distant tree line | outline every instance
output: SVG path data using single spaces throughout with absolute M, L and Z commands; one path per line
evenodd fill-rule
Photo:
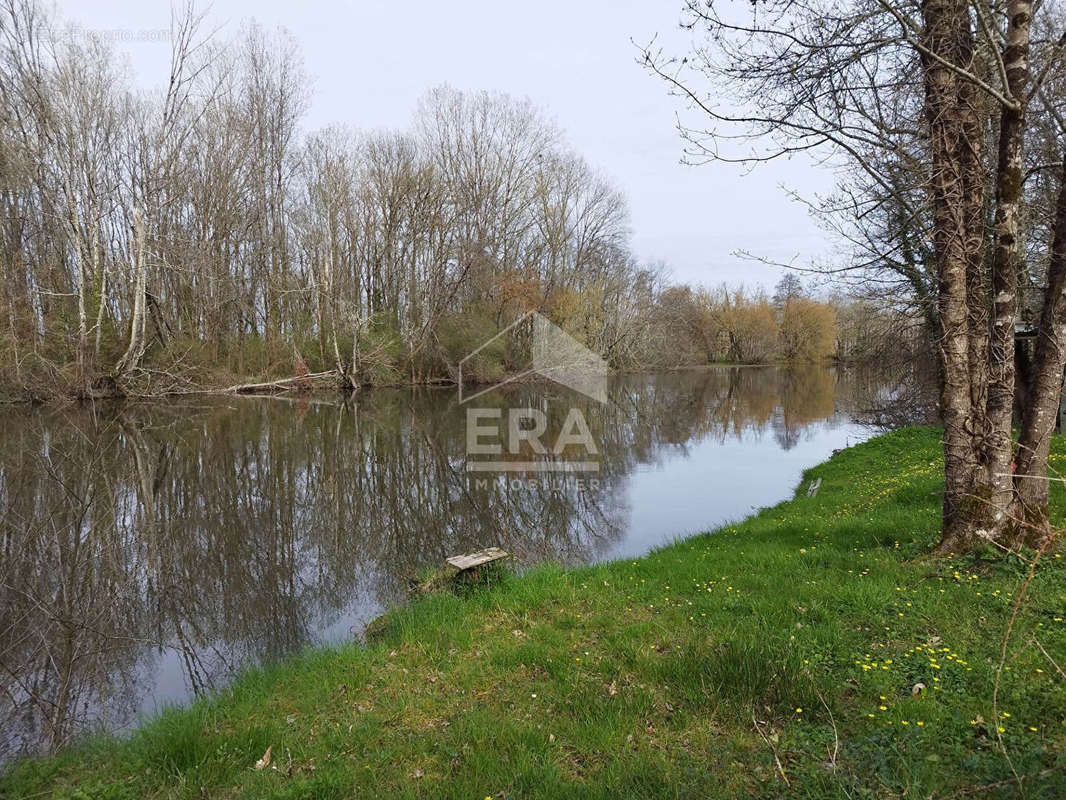
M 783 297 L 779 291 L 772 299 L 761 291 L 723 286 L 713 290 L 697 289 L 684 285 L 668 287 L 663 293 L 653 322 L 661 327 L 661 336 L 675 343 L 671 350 L 658 348 L 677 365 L 721 362 L 755 364 L 779 360 L 798 361 L 816 361 L 836 356 L 836 311 L 830 304 L 810 299 L 795 277 L 790 275 L 778 287 L 789 287 L 793 293 Z
M 686 285 L 669 286 L 662 291 L 647 323 L 646 349 L 637 351 L 642 363 L 666 367 L 713 363 L 761 364 L 779 362 L 813 362 L 829 360 L 845 363 L 875 363 L 893 366 L 932 358 L 922 328 L 905 309 L 891 307 L 859 292 L 837 290 L 827 294 L 804 285 L 795 273 L 787 273 L 778 283 L 772 296 L 758 289 L 722 285 L 714 289 L 696 288 Z

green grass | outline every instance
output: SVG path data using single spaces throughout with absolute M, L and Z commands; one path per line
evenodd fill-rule
M 0 797 L 291 797 L 604 798 L 777 796 L 944 797 L 998 783 L 983 796 L 1066 796 L 1066 683 L 1035 643 L 1066 667 L 1066 559 L 1050 553 L 1040 565 L 1016 627 L 995 707 L 993 693 L 1001 639 L 1027 565 L 987 553 L 935 560 L 926 556 L 937 540 L 941 476 L 938 431 L 909 428 L 848 449 L 806 475 L 824 479 L 817 498 L 798 497 L 735 525 L 667 547 L 644 558 L 567 571 L 545 566 L 482 590 L 431 596 L 387 616 L 372 644 L 311 652 L 272 669 L 247 674 L 219 697 L 166 713 L 124 740 L 97 737 L 49 759 L 21 761 L 0 782 Z M 1065 443 L 1056 441 L 1053 463 L 1066 464 Z M 252 768 L 270 745 L 271 767 Z

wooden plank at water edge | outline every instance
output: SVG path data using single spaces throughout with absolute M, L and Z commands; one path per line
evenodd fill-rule
M 461 571 L 463 571 L 484 565 L 484 564 L 508 557 L 510 554 L 498 547 L 492 547 L 484 550 L 469 554 L 454 556 L 446 559 L 447 563 Z

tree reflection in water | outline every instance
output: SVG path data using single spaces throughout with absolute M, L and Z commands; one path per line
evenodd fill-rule
M 792 448 L 812 425 L 854 416 L 880 389 L 876 379 L 818 368 L 794 371 L 746 368 L 615 378 L 605 407 L 543 384 L 512 386 L 485 396 L 479 402 L 507 407 L 539 407 L 549 415 L 549 442 L 572 404 L 582 408 L 599 449 L 600 473 L 579 492 L 574 486 L 467 476 L 465 414 L 452 391 L 374 390 L 341 402 L 236 398 L 9 413 L 0 433 L 0 757 L 52 749 L 86 728 L 120 729 L 164 701 L 178 702 L 223 683 L 247 663 L 269 661 L 308 645 L 355 636 L 382 607 L 401 600 L 413 571 L 463 551 L 499 544 L 527 563 L 548 558 L 572 564 L 602 559 L 630 534 L 626 484 L 638 466 L 650 468 L 686 459 L 689 449 L 705 441 L 745 441 L 770 430 L 781 448 Z

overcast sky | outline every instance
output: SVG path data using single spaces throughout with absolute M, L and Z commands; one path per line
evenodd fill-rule
M 676 280 L 713 285 L 722 282 L 773 285 L 782 272 L 735 257 L 733 251 L 746 250 L 779 261 L 826 259 L 830 244 L 802 207 L 788 198 L 782 186 L 808 194 L 827 189 L 830 175 L 800 159 L 763 166 L 750 174 L 731 165 L 681 166 L 682 145 L 676 129 L 676 114 L 686 109 L 636 63 L 635 41 L 644 43 L 657 33 L 668 47 L 684 48 L 685 40 L 677 28 L 680 0 L 545 0 L 522 4 L 497 0 L 392 0 L 303 1 L 217 0 L 208 7 L 208 25 L 224 38 L 238 34 L 242 22 L 253 18 L 268 29 L 285 27 L 298 41 L 313 88 L 312 104 L 305 123 L 310 129 L 337 122 L 365 129 L 407 127 L 422 92 L 443 82 L 464 90 L 492 89 L 531 99 L 556 120 L 574 149 L 611 177 L 629 198 L 634 250 L 643 261 L 665 260 Z M 166 73 L 169 48 L 165 42 L 137 41 L 136 32 L 168 28 L 171 4 L 165 0 L 60 0 L 61 16 L 87 29 L 131 33 L 114 39 L 141 83 L 160 86 Z

